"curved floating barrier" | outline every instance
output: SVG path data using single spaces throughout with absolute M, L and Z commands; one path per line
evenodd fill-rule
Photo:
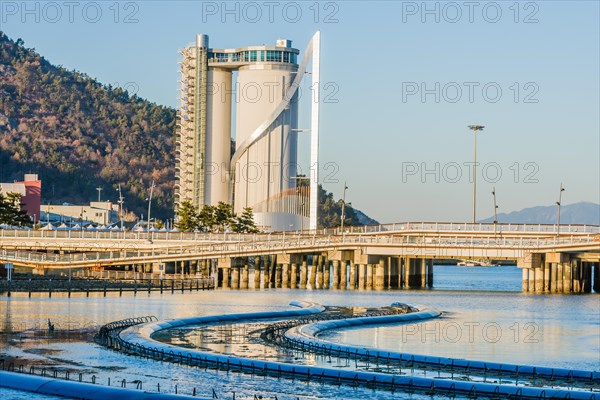
M 125 398 L 135 400 L 183 400 L 188 399 L 203 400 L 202 398 L 189 396 L 156 393 L 130 389 L 105 386 L 96 384 L 77 382 L 12 372 L 0 371 L 0 387 L 24 391 L 70 398 L 90 400 L 99 400 L 120 399 Z
M 441 315 L 439 311 L 431 309 L 425 309 L 418 312 L 398 315 L 352 318 L 341 320 L 322 321 L 292 328 L 284 333 L 285 340 L 293 346 L 322 352 L 335 353 L 349 356 L 390 361 L 415 363 L 438 367 L 497 373 L 510 373 L 521 376 L 568 379 L 590 382 L 600 382 L 600 372 L 559 368 L 513 364 L 430 356 L 415 354 L 383 351 L 375 349 L 349 345 L 336 344 L 317 338 L 318 334 L 328 330 L 365 326 L 392 324 L 404 322 L 416 322 Z
M 314 314 L 322 311 L 324 307 L 313 304 L 299 303 L 304 309 L 278 312 L 266 312 L 199 317 L 144 324 L 127 328 L 118 335 L 117 347 L 142 356 L 171 361 L 194 366 L 224 370 L 291 378 L 312 380 L 339 384 L 360 385 L 391 390 L 420 391 L 429 393 L 454 394 L 462 394 L 470 396 L 516 397 L 526 399 L 552 398 L 593 399 L 597 395 L 591 392 L 507 385 L 505 384 L 477 383 L 444 379 L 393 375 L 374 372 L 354 371 L 292 364 L 214 353 L 191 349 L 187 349 L 156 341 L 150 336 L 161 330 L 191 325 L 221 322 L 240 322 Z M 393 316 L 397 318 L 402 316 L 404 321 L 421 320 L 441 315 L 437 310 L 425 310 L 420 312 Z M 385 317 L 374 317 L 380 323 Z M 405 318 L 413 314 L 412 318 Z M 340 323 L 344 321 L 334 321 Z

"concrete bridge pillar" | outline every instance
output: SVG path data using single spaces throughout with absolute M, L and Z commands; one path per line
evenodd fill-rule
M 305 261 L 303 261 L 301 265 L 300 278 L 300 288 L 302 289 L 306 289 L 307 285 L 307 262 Z
M 332 263 L 332 277 L 331 288 L 335 290 L 339 288 L 339 273 L 340 269 L 339 266 L 339 261 L 337 260 L 333 260 Z
M 347 284 L 347 261 L 343 259 L 340 263 L 340 279 L 339 286 L 340 290 L 346 290 Z
M 231 266 L 231 259 L 229 258 L 222 258 L 218 260 L 217 267 L 221 272 L 222 278 L 222 288 L 230 288 L 230 283 L 229 278 Z
M 434 266 L 433 259 L 428 259 L 427 262 L 427 287 L 431 288 L 432 286 L 433 288 L 434 276 Z
M 364 264 L 359 264 L 358 267 L 358 289 L 360 290 L 364 290 L 365 288 L 366 274 L 366 265 Z
M 571 260 L 571 269 L 572 285 L 572 289 L 573 293 L 581 293 L 581 272 L 580 263 L 576 260 L 572 259 L 574 260 Z
M 357 266 L 353 263 L 355 262 L 350 261 L 349 266 L 349 278 L 348 289 L 351 290 L 355 290 L 356 288 L 356 272 Z
M 308 272 L 307 271 L 308 276 L 307 283 L 307 288 L 314 289 L 315 289 L 316 273 L 316 267 L 312 264 L 314 264 L 314 260 L 310 265 L 307 266 Z
M 281 287 L 284 288 L 289 288 L 289 268 L 290 268 L 289 264 L 283 264 L 282 267 L 282 280 Z
M 571 262 L 569 261 L 570 262 L 565 262 L 561 263 L 561 267 L 563 275 L 562 284 L 562 292 L 565 293 L 571 293 L 572 289 Z
M 411 266 L 411 258 L 407 257 L 403 257 L 403 286 L 406 290 L 410 288 Z
M 535 292 L 538 293 L 543 293 L 544 289 L 544 269 L 541 265 L 539 268 L 533 268 L 535 276 L 535 280 L 534 278 L 535 284 Z
M 385 261 L 381 258 L 377 264 L 375 264 L 375 273 L 374 286 L 375 290 L 383 290 L 385 282 L 384 283 L 385 277 Z
M 600 293 L 600 263 L 596 262 L 593 265 L 593 289 L 596 293 Z
M 258 256 L 254 257 L 254 273 L 253 277 L 254 283 L 254 289 L 260 289 L 261 276 L 260 269 L 260 258 L 261 257 Z
M 591 293 L 592 285 L 592 264 L 588 262 L 582 262 L 582 287 L 582 292 L 585 293 Z
M 373 288 L 373 282 L 374 268 L 373 264 L 367 264 L 366 275 L 366 289 L 368 290 L 372 290 Z
M 269 283 L 271 280 L 271 269 L 269 260 L 269 256 L 263 256 L 263 286 L 264 290 L 269 288 Z
M 551 269 L 551 263 L 547 262 L 544 262 L 543 267 L 543 292 L 546 293 L 550 292 L 551 284 L 551 273 L 550 275 Z
M 296 263 L 292 263 L 291 265 L 290 284 L 290 288 L 295 289 L 297 288 L 297 283 L 298 279 L 297 272 L 297 265 Z
M 414 258 L 407 258 L 406 261 L 405 270 L 406 288 L 410 289 L 411 288 L 416 288 L 421 286 L 421 270 L 420 259 Z
M 231 270 L 231 288 L 234 289 L 239 289 L 239 285 L 240 269 L 239 267 L 232 267 Z
M 326 257 L 324 260 L 324 283 L 323 288 L 325 289 L 329 289 L 330 287 L 331 281 L 330 262 Z
M 279 263 L 277 264 L 276 265 L 275 283 L 274 287 L 279 288 L 283 287 L 282 286 L 282 273 L 283 265 Z
M 561 263 L 558 263 L 554 264 L 556 271 L 555 289 L 554 292 L 558 293 L 562 293 L 563 291 L 564 284 L 563 283 L 564 275 L 563 268 L 563 264 Z
M 529 292 L 529 273 L 530 269 L 528 268 L 522 268 L 522 292 Z
M 427 261 L 424 257 L 419 259 L 420 263 L 420 274 L 421 282 L 420 287 L 424 289 L 427 285 Z
M 316 268 L 317 268 L 316 273 L 316 287 L 319 289 L 323 289 L 323 267 L 321 262 L 319 259 L 319 261 Z
M 249 268 L 248 264 L 245 264 L 242 269 L 240 287 L 242 289 L 248 289 L 249 287 Z

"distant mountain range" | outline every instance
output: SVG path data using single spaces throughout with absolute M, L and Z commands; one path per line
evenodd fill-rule
M 549 206 L 538 206 L 508 213 L 499 213 L 497 217 L 499 223 L 519 223 L 542 224 L 555 224 L 557 219 L 557 205 Z M 596 204 L 588 202 L 580 202 L 573 204 L 565 205 L 561 206 L 561 224 L 579 224 L 600 225 L 600 204 Z M 493 222 L 493 217 L 479 221 L 482 222 Z

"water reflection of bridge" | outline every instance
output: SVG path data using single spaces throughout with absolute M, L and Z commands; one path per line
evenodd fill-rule
M 213 276 L 222 288 L 289 288 L 312 289 L 387 289 L 432 287 L 434 276 L 433 259 L 450 259 L 512 260 L 523 270 L 523 291 L 542 293 L 579 293 L 600 292 L 600 226 L 562 225 L 558 234 L 555 225 L 419 223 L 401 223 L 349 229 L 343 233 L 332 231 L 268 234 L 139 232 L 33 231 L 0 231 L 0 262 L 11 263 L 20 268 L 28 268 L 38 273 L 49 273 L 68 270 L 112 270 Z

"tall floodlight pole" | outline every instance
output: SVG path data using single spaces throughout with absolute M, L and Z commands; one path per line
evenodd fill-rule
M 559 236 L 560 230 L 560 214 L 562 197 L 562 193 L 565 189 L 563 188 L 562 181 L 560 185 L 559 196 L 557 203 L 556 201 L 557 209 L 557 236 Z
M 312 84 L 313 92 L 311 112 L 311 129 L 310 184 L 310 194 L 309 229 L 316 231 L 318 219 L 318 171 L 319 167 L 318 162 L 319 138 L 319 116 L 320 94 L 320 31 L 317 31 L 313 37 L 312 42 Z
M 122 232 L 123 230 L 123 210 L 124 198 L 122 195 L 121 187 L 119 183 L 118 188 L 119 198 L 118 202 L 119 206 L 119 212 L 120 226 Z
M 153 192 L 155 185 L 154 179 L 151 185 L 149 194 L 148 203 L 148 219 L 147 217 L 148 225 L 148 232 L 150 232 L 151 216 L 151 207 Z
M 469 125 L 468 128 L 473 130 L 474 136 L 474 153 L 473 176 L 473 184 L 472 217 L 472 223 L 475 224 L 476 222 L 476 192 L 477 158 L 477 132 L 483 130 L 485 126 L 479 125 Z
M 97 187 L 96 189 L 98 192 L 98 202 L 101 202 L 101 191 L 104 189 L 101 187 Z
M 495 188 L 494 186 L 492 193 L 493 197 L 494 211 L 494 222 L 493 220 L 494 226 L 494 235 L 498 234 L 497 233 L 497 222 L 498 224 L 497 215 L 497 210 L 498 206 L 496 202 L 496 195 Z
M 348 183 L 344 182 L 344 186 L 342 203 L 341 218 L 341 226 L 340 231 L 343 235 L 344 226 L 345 214 L 345 206 L 346 200 L 345 202 L 346 191 L 348 188 L 347 184 Z

